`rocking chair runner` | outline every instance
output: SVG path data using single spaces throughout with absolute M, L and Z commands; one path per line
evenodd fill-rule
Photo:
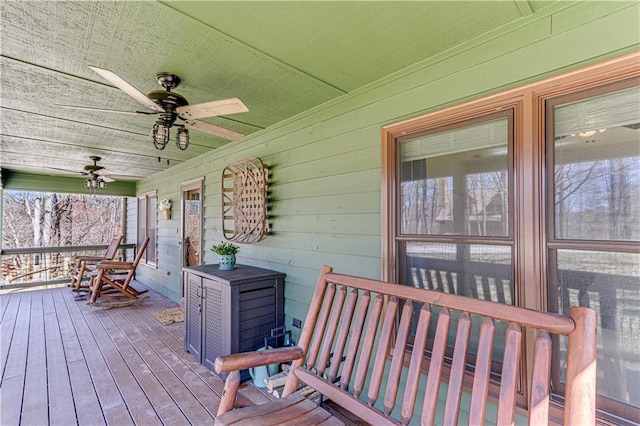
M 108 246 L 104 256 L 76 256 L 74 259 L 76 263 L 76 266 L 72 274 L 72 278 L 69 287 L 72 287 L 72 291 L 77 292 L 85 290 L 88 291 L 89 285 L 82 286 L 82 282 L 85 275 L 90 275 L 91 272 L 99 262 L 106 260 L 114 260 L 120 245 L 123 239 L 123 235 L 115 235 Z
M 139 297 L 148 291 L 147 289 L 139 290 L 135 289 L 130 283 L 134 276 L 137 266 L 141 259 L 149 242 L 149 238 L 145 238 L 133 262 L 103 261 L 96 266 L 98 273 L 96 277 L 91 280 L 91 298 L 88 304 L 92 305 L 112 307 L 127 306 L 145 299 L 150 296 Z

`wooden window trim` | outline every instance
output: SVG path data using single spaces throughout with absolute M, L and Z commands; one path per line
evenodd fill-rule
M 140 263 L 157 269 L 157 233 L 158 228 L 157 223 L 157 210 L 154 215 L 156 219 L 155 230 L 156 228 L 156 240 L 154 245 L 148 245 L 146 252 L 141 259 Z M 137 199 L 138 203 L 142 198 L 145 203 L 145 214 L 144 221 L 145 237 L 147 236 L 148 226 L 147 218 L 149 217 L 149 198 L 152 197 L 157 200 L 157 192 L 156 190 L 137 195 Z M 153 249 L 155 256 L 156 261 L 148 261 L 148 253 Z M 140 228 L 140 212 L 138 208 L 137 213 L 137 233 Z M 137 242 L 140 236 L 137 234 Z
M 425 132 L 484 114 L 494 108 L 517 107 L 514 119 L 514 166 L 520 176 L 527 176 L 526 179 L 516 179 L 514 191 L 514 243 L 516 248 L 514 261 L 515 271 L 515 304 L 538 310 L 548 310 L 548 292 L 546 251 L 549 244 L 559 244 L 555 241 L 547 241 L 546 204 L 547 178 L 543 170 L 547 161 L 545 151 L 547 100 L 611 84 L 640 76 L 640 50 L 630 53 L 467 102 L 431 112 L 424 115 L 383 126 L 381 130 L 381 232 L 382 280 L 395 282 L 398 277 L 397 263 L 398 257 L 397 241 L 399 234 L 397 230 L 398 212 L 395 203 L 398 196 L 398 185 L 396 181 L 396 172 L 398 161 L 398 141 L 421 132 Z M 527 380 L 532 374 L 529 360 L 533 358 L 533 348 L 529 339 L 525 338 L 523 355 Z M 599 411 L 599 421 L 605 424 L 617 422 L 615 416 Z M 531 282 L 541 283 L 540 287 L 523 284 Z M 561 412 L 562 406 L 554 403 L 557 412 Z M 635 250 L 635 244 L 628 244 L 628 250 Z

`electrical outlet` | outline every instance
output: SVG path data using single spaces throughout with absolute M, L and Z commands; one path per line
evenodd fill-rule
M 294 318 L 293 317 L 292 326 L 301 329 L 302 323 L 300 319 Z

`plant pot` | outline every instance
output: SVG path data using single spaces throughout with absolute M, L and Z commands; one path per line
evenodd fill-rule
M 235 268 L 236 259 L 236 255 L 234 254 L 230 254 L 232 255 L 218 255 L 218 259 L 219 269 L 222 270 L 231 270 Z
M 164 219 L 166 220 L 170 220 L 171 218 L 171 211 L 168 209 L 164 209 L 166 210 L 162 210 Z

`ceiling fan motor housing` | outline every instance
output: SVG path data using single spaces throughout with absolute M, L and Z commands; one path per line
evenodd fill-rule
M 147 96 L 157 104 L 161 106 L 165 110 L 174 110 L 179 107 L 188 105 L 188 101 L 184 97 L 177 93 L 167 91 L 159 90 L 151 91 Z
M 90 156 L 89 158 L 95 163 L 92 165 L 88 165 L 84 166 L 84 173 L 87 174 L 92 175 L 95 171 L 103 169 L 104 167 L 97 165 L 97 162 L 101 160 L 101 157 L 97 156 Z

